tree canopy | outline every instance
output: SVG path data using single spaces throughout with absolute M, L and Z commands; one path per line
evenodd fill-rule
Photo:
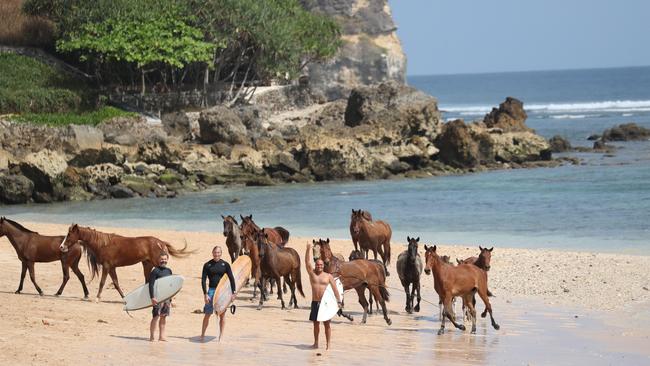
M 83 0 L 26 0 L 23 10 L 32 15 L 44 16 L 54 22 L 57 28 L 57 48 L 59 52 L 72 54 L 88 67 L 93 68 L 96 76 L 105 83 L 121 82 L 134 84 L 134 74 L 141 76 L 141 88 L 144 93 L 145 83 L 161 82 L 172 87 L 202 86 L 204 90 L 219 88 L 228 90 L 228 98 L 233 101 L 246 96 L 247 87 L 274 80 L 286 81 L 295 78 L 308 63 L 320 61 L 333 56 L 340 46 L 340 31 L 338 25 L 328 17 L 308 12 L 295 0 L 98 0 L 91 2 Z

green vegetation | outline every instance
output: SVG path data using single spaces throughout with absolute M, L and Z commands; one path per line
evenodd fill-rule
M 134 117 L 139 116 L 135 113 L 125 112 L 125 111 L 109 106 L 104 106 L 95 111 L 67 113 L 27 113 L 19 115 L 16 119 L 21 122 L 27 122 L 52 126 L 63 126 L 71 124 L 82 125 L 90 125 L 94 126 L 106 120 L 116 117 Z
M 249 87 L 267 83 L 271 80 L 288 81 L 296 77 L 307 64 L 326 59 L 334 55 L 340 46 L 340 29 L 332 19 L 305 11 L 298 0 L 97 0 L 92 2 L 84 0 L 26 0 L 23 9 L 27 14 L 44 17 L 57 25 L 57 50 L 77 56 L 87 69 L 91 69 L 102 84 L 120 84 L 134 89 L 138 86 L 144 94 L 147 85 L 161 84 L 172 89 L 202 86 L 204 92 L 211 88 L 226 88 L 231 102 L 250 96 Z
M 31 112 L 67 112 L 87 108 L 93 105 L 96 98 L 95 93 L 82 81 L 64 74 L 50 66 L 32 58 L 8 53 L 0 53 L 0 114 Z

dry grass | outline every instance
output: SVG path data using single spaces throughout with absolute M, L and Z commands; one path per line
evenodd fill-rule
M 37 17 L 28 16 L 22 13 L 21 9 L 23 0 L 0 0 L 0 44 L 15 46 L 44 46 L 51 45 L 53 41 L 54 27 L 52 23 L 44 19 Z

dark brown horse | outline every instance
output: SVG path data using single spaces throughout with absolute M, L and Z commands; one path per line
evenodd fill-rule
M 239 226 L 235 218 L 229 215 L 224 217 L 225 216 L 221 215 L 223 222 L 223 234 L 226 238 L 226 243 L 232 264 L 237 258 L 237 257 L 243 254 L 243 249 L 241 235 Z
M 390 243 L 392 232 L 390 225 L 381 220 L 373 221 L 369 218 L 370 214 L 365 211 L 359 210 L 358 211 L 352 210 L 351 225 L 351 233 L 356 234 L 360 249 L 365 252 L 365 259 L 368 259 L 368 251 L 372 250 L 374 254 L 376 260 L 378 251 L 386 268 L 390 262 Z
M 63 281 L 56 294 L 57 296 L 61 295 L 69 279 L 69 269 L 71 268 L 81 283 L 84 293 L 84 298 L 88 297 L 88 290 L 86 286 L 83 273 L 79 269 L 78 265 L 81 257 L 82 251 L 81 245 L 72 245 L 67 253 L 62 253 L 59 248 L 64 239 L 64 236 L 44 236 L 37 233 L 26 228 L 14 221 L 1 217 L 0 220 L 0 237 L 6 235 L 16 252 L 18 257 L 22 263 L 21 277 L 18 289 L 14 292 L 18 294 L 22 292 L 26 271 L 29 270 L 30 279 L 41 297 L 43 292 L 35 280 L 34 262 L 49 262 L 60 260 L 63 273 Z
M 451 303 L 453 298 L 457 296 L 462 297 L 464 306 L 468 307 L 472 320 L 472 333 L 476 333 L 476 312 L 474 306 L 474 296 L 477 292 L 485 304 L 487 312 L 489 312 L 493 328 L 498 329 L 500 328 L 493 318 L 492 309 L 487 293 L 487 277 L 486 273 L 474 265 L 464 264 L 457 266 L 453 266 L 444 264 L 436 252 L 437 246 L 429 247 L 425 246 L 425 273 L 429 274 L 433 271 L 434 281 L 434 286 L 443 303 L 443 315 L 441 319 L 441 327 L 438 334 L 443 334 L 445 326 L 445 318 L 448 318 L 457 329 L 465 330 L 465 326 L 456 322 Z
M 352 210 L 350 225 L 350 232 L 354 247 L 354 251 L 358 251 L 359 233 L 355 231 L 353 224 L 354 218 L 357 213 L 358 212 L 353 209 Z M 372 221 L 372 215 L 367 211 L 359 210 L 361 215 L 365 217 L 367 220 Z M 366 255 L 364 259 L 367 259 L 367 252 L 366 250 Z M 375 255 L 375 260 L 376 258 L 376 253 Z M 362 259 L 360 258 L 355 258 L 358 259 Z
M 170 244 L 152 236 L 140 237 L 126 237 L 114 234 L 103 233 L 87 227 L 82 227 L 74 224 L 69 227 L 68 233 L 60 245 L 60 250 L 64 252 L 71 250 L 71 246 L 79 241 L 86 248 L 88 260 L 92 270 L 93 279 L 98 273 L 101 266 L 102 272 L 101 279 L 97 296 L 97 301 L 99 301 L 107 275 L 110 274 L 113 283 L 120 296 L 125 297 L 119 285 L 115 268 L 142 263 L 145 281 L 148 282 L 150 273 L 154 266 L 159 265 L 160 252 L 165 252 L 175 257 L 185 257 L 194 252 L 187 251 L 187 244 L 180 250 L 175 248 Z
M 473 256 L 461 261 L 457 259 L 458 264 L 472 264 L 486 271 L 486 272 L 490 270 L 491 266 L 490 267 L 491 255 L 493 248 L 484 248 L 479 246 L 480 252 L 478 257 Z
M 261 281 L 260 286 L 261 295 L 259 304 L 257 308 L 259 311 L 262 307 L 265 296 L 263 295 L 264 283 L 267 278 L 274 278 L 278 285 L 282 276 L 284 278 L 284 282 L 289 284 L 291 295 L 289 306 L 293 303 L 294 308 L 298 308 L 295 292 L 296 288 L 304 298 L 305 296 L 302 287 L 301 279 L 300 258 L 296 250 L 289 247 L 281 248 L 270 242 L 268 234 L 260 230 L 258 231 L 257 244 L 260 260 Z M 285 309 L 285 303 L 282 296 L 282 291 L 277 290 L 278 298 L 281 302 L 282 309 Z
M 408 246 L 407 250 L 401 253 L 398 257 L 396 265 L 398 274 L 406 295 L 406 305 L 405 309 L 410 315 L 414 311 L 419 313 L 421 297 L 420 290 L 420 277 L 423 269 L 422 260 L 418 252 L 418 245 L 420 238 L 411 238 L 407 236 Z M 413 306 L 414 298 L 417 290 L 417 305 Z M 411 288 L 409 293 L 409 287 Z
M 322 259 L 324 263 L 324 271 L 330 273 L 335 277 L 339 277 L 342 283 L 344 290 L 355 289 L 358 295 L 360 303 L 364 311 L 362 323 L 366 323 L 368 312 L 368 302 L 365 296 L 365 289 L 368 288 L 382 308 L 384 318 L 387 324 L 391 326 L 392 322 L 388 315 L 386 304 L 389 300 L 389 293 L 385 284 L 386 276 L 383 264 L 362 259 L 346 262 L 340 260 L 335 256 L 332 253 L 328 238 L 327 240 L 319 240 L 318 245 L 319 249 L 315 247 L 316 257 Z

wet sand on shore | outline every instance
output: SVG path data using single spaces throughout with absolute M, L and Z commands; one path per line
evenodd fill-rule
M 353 291 L 346 292 L 346 310 L 356 318 L 353 323 L 338 317 L 333 320 L 333 350 L 325 351 L 324 331 L 321 331 L 321 350 L 311 350 L 312 327 L 308 319 L 309 298 L 298 297 L 300 309 L 282 310 L 274 294 L 260 311 L 256 310 L 257 301 L 251 302 L 252 287 L 244 288 L 236 302 L 238 307 L 235 316 L 228 314 L 225 338 L 220 343 L 216 341 L 217 323 L 212 319 L 207 343 L 199 342 L 202 314 L 195 314 L 203 305 L 199 275 L 204 262 L 210 259 L 212 246 L 226 241 L 220 232 L 187 232 L 141 229 L 103 228 L 98 230 L 129 236 L 154 235 L 181 248 L 185 240 L 197 253 L 185 259 L 172 258 L 169 265 L 175 273 L 186 276 L 186 285 L 174 301 L 172 315 L 168 320 L 168 342 L 148 342 L 149 309 L 128 314 L 122 311 L 121 299 L 108 280 L 100 303 L 82 300 L 82 289 L 73 273 L 62 296 L 54 297 L 62 276 L 59 262 L 36 264 L 36 280 L 47 295 L 39 297 L 27 275 L 22 295 L 14 295 L 20 276 L 20 262 L 7 238 L 0 238 L 0 337 L 1 364 L 134 364 L 138 363 L 185 364 L 205 364 L 219 362 L 234 362 L 238 364 L 350 364 L 354 363 L 411 364 L 433 361 L 440 364 L 650 364 L 650 290 L 650 257 L 611 254 L 494 248 L 489 278 L 494 315 L 502 330 L 494 330 L 487 319 L 479 318 L 477 335 L 455 330 L 447 323 L 448 334 L 437 336 L 439 326 L 437 300 L 431 276 L 422 275 L 422 304 L 420 313 L 409 315 L 404 312 L 404 297 L 395 268 L 396 256 L 404 249 L 403 238 L 394 238 L 389 283 L 391 298 L 388 306 L 393 324 L 388 327 L 380 314 L 369 316 L 367 324 L 359 324 L 362 310 Z M 119 284 L 126 293 L 143 283 L 141 265 L 118 268 Z M 477 254 L 478 247 L 441 245 L 439 252 L 458 259 Z M 21 223 L 45 235 L 62 235 L 68 229 L 63 224 Z M 347 256 L 352 248 L 351 240 L 333 240 L 333 250 Z M 291 238 L 289 244 L 303 257 L 308 238 Z M 99 281 L 98 277 L 88 284 L 92 300 L 96 294 Z M 303 287 L 306 295 L 311 294 L 308 280 L 303 267 Z M 83 258 L 81 268 L 89 281 L 88 269 Z M 478 300 L 477 308 L 482 312 L 483 304 Z

